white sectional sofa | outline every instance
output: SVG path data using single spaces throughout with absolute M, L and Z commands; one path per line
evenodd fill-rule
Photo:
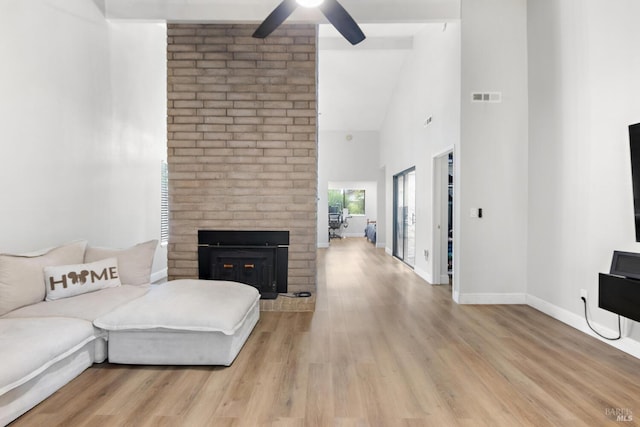
M 55 248 L 25 255 L 0 254 L 0 425 L 6 425 L 42 401 L 93 364 L 101 362 L 151 364 L 190 364 L 231 365 L 259 318 L 259 293 L 253 287 L 236 283 L 192 280 L 183 280 L 155 286 L 149 283 L 153 259 L 157 244 L 155 239 L 124 250 L 87 247 L 87 241 L 74 242 Z

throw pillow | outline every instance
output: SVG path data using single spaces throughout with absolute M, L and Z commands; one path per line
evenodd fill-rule
M 46 291 L 46 301 L 50 301 L 95 291 L 106 288 L 121 286 L 121 282 L 118 273 L 118 267 L 116 257 L 87 264 L 81 264 L 45 267 L 44 276 Z
M 51 249 L 41 251 L 27 255 L 5 254 L 0 254 L 0 316 L 18 308 L 43 301 L 45 297 L 45 289 L 42 278 L 44 267 L 51 266 L 82 263 L 87 241 L 77 241 Z
M 113 257 L 117 258 L 120 280 L 123 285 L 138 285 L 149 284 L 153 262 L 158 242 L 157 240 L 152 240 L 147 242 L 141 243 L 129 248 L 123 249 L 118 249 L 91 247 L 87 247 L 85 255 L 85 262 L 92 262 Z

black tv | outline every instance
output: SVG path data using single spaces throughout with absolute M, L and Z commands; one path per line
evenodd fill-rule
M 640 243 L 640 123 L 629 126 L 630 150 L 632 173 L 633 199 L 634 203 L 635 227 L 636 241 Z

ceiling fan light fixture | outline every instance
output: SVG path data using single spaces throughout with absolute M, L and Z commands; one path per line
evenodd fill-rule
M 255 31 L 252 36 L 256 38 L 264 39 L 283 23 L 296 9 L 299 6 L 310 8 L 318 7 L 321 12 L 327 19 L 352 45 L 356 45 L 366 38 L 364 34 L 356 22 L 340 4 L 337 0 L 282 0 L 280 4 L 276 7 L 258 27 Z
M 306 8 L 311 8 L 316 7 L 320 5 L 325 1 L 323 0 L 296 0 L 297 4 L 299 5 Z

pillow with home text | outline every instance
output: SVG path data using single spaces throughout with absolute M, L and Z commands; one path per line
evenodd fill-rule
M 85 264 L 80 264 L 44 267 L 44 276 L 46 291 L 46 301 L 51 301 L 64 298 L 95 291 L 106 288 L 121 286 L 118 270 L 117 258 L 109 258 L 102 260 Z

